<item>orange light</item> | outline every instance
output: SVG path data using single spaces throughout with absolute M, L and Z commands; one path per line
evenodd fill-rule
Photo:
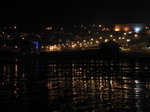
M 114 29 L 116 30 L 114 31 L 120 31 L 120 28 L 118 27 Z
M 129 31 L 129 27 L 125 27 L 124 30 L 125 31 Z

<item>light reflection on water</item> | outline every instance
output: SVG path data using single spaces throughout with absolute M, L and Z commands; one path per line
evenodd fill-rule
M 140 60 L 133 61 L 129 60 L 83 60 L 81 61 L 64 62 L 50 61 L 33 61 L 26 63 L 11 64 L 6 65 L 2 64 L 0 66 L 0 103 L 2 107 L 1 110 L 12 112 L 26 112 L 31 111 L 54 112 L 116 112 L 150 112 L 150 78 L 149 74 L 150 66 L 149 62 Z

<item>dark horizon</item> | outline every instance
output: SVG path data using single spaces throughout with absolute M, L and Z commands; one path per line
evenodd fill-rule
M 136 3 L 126 2 L 108 2 L 107 0 L 107 3 L 101 2 L 100 3 L 96 2 L 76 2 L 68 3 L 68 2 L 64 0 L 57 2 L 59 3 L 53 2 L 49 3 L 43 2 L 30 3 L 24 2 L 19 2 L 19 6 L 11 5 L 11 4 L 6 7 L 1 7 L 0 13 L 1 13 L 0 25 L 10 25 L 14 24 L 20 27 L 25 30 L 32 29 L 37 29 L 41 27 L 42 26 L 54 25 L 55 26 L 67 26 L 77 24 L 108 24 L 129 23 L 150 23 L 150 13 L 148 13 L 148 8 L 146 4 L 147 3 L 142 3 L 134 2 Z

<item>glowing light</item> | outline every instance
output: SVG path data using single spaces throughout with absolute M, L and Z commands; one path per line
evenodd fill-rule
M 141 82 L 139 80 L 135 80 L 136 85 L 137 84 Z
M 36 45 L 36 49 L 40 48 L 39 47 L 39 42 L 35 42 L 35 41 L 32 43 Z
M 145 27 L 147 29 L 150 27 Z
M 100 41 L 96 41 L 97 45 L 99 42 Z
M 75 44 L 70 47 L 74 48 L 76 47 L 76 46 Z
M 128 48 L 123 48 L 122 46 L 122 51 L 130 51 L 132 49 Z
M 86 43 L 83 44 L 86 45 Z
M 82 43 L 80 43 L 80 47 L 82 47 Z
M 132 34 L 131 30 L 130 32 L 127 33 Z
M 125 31 L 129 31 L 129 27 L 125 27 L 124 30 Z
M 60 30 L 64 30 L 63 26 Z
M 108 42 L 108 38 L 107 40 L 106 38 L 104 42 Z
M 19 46 L 15 46 L 16 50 L 18 47 Z
M 99 27 L 102 27 L 102 25 L 99 25 Z
M 50 30 L 54 29 L 50 26 L 51 27 L 47 27 L 44 29 L 48 30 Z
M 115 28 L 115 31 L 120 31 L 120 28 Z
M 136 35 L 135 33 L 135 37 L 138 37 L 137 33 Z
M 113 39 L 113 41 L 116 41 L 116 39 Z
M 107 29 L 103 28 L 102 31 L 105 31 Z
M 138 33 L 141 31 L 141 28 L 139 27 L 135 27 L 134 30 L 137 34 Z
M 83 40 L 83 42 L 86 42 L 86 40 Z
M 61 49 L 62 48 L 56 45 L 52 45 L 54 46 L 49 46 L 49 51 L 60 51 Z
M 122 47 L 118 47 L 122 50 L 124 48 Z
M 125 41 L 129 42 L 132 40 L 128 39 Z
M 102 39 L 102 37 L 99 38 Z

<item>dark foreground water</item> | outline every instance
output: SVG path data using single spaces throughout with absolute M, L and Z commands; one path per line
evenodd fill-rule
M 150 112 L 150 61 L 146 60 L 96 60 L 90 59 L 92 60 L 72 61 L 47 61 L 49 60 L 41 61 L 25 61 L 21 63 L 6 63 L 1 63 L 0 66 L 0 112 L 38 112 L 36 111 L 43 112 Z

